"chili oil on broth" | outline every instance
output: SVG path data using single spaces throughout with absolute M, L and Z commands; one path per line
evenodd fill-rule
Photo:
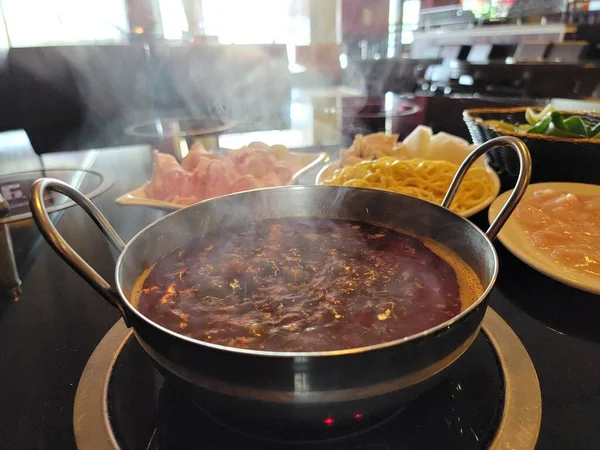
M 447 321 L 467 308 L 481 296 L 483 288 L 474 271 L 453 252 L 435 241 L 416 237 L 407 232 L 363 221 L 298 217 L 264 220 L 247 225 L 209 233 L 164 256 L 140 276 L 132 292 L 132 304 L 144 315 L 154 322 L 182 335 L 220 345 L 258 350 L 307 352 L 352 349 L 396 340 L 427 330 Z

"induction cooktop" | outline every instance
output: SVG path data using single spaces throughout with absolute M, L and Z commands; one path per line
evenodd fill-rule
M 519 339 L 498 314 L 488 308 L 481 331 L 471 347 L 448 371 L 443 381 L 405 406 L 385 417 L 369 418 L 358 411 L 354 413 L 352 425 L 338 428 L 334 417 L 316 418 L 312 429 L 280 428 L 250 416 L 246 420 L 220 416 L 198 404 L 160 375 L 129 329 L 120 320 L 107 334 L 90 358 L 79 383 L 74 407 L 74 427 L 78 449 L 254 449 L 342 450 L 443 449 L 502 449 L 507 448 L 534 449 L 539 431 L 541 418 L 541 393 L 536 373 L 528 354 Z

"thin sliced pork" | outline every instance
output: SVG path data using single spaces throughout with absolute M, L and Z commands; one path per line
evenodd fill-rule
M 293 176 L 293 170 L 289 163 L 281 159 L 290 151 L 282 146 L 270 147 L 262 143 L 254 143 L 237 150 L 231 150 L 226 156 L 210 153 L 200 144 L 194 144 L 180 165 L 172 155 L 159 153 L 156 149 L 153 153 L 154 163 L 152 177 L 144 189 L 148 197 L 184 205 L 189 205 L 205 199 L 246 190 L 290 184 Z

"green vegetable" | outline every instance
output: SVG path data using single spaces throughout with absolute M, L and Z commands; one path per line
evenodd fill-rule
M 573 116 L 563 121 L 566 126 L 568 131 L 581 137 L 588 137 L 588 128 L 585 123 L 581 118 L 577 116 Z
M 516 127 L 512 124 L 504 122 L 500 122 L 497 124 L 498 128 L 499 128 L 505 131 L 511 132 L 515 132 L 516 131 Z
M 489 126 L 494 126 L 504 131 L 509 132 L 513 132 L 517 131 L 515 125 L 499 120 L 488 120 L 484 122 Z
M 531 108 L 526 108 L 525 117 L 528 124 L 517 125 L 500 120 L 494 120 L 484 121 L 488 124 L 497 127 L 500 131 L 511 132 L 522 132 L 532 134 L 542 134 L 550 136 L 554 136 L 570 138 L 591 138 L 600 139 L 600 122 L 590 128 L 580 116 L 573 116 L 565 118 L 562 113 L 554 110 L 553 106 L 549 104 L 541 111 L 537 113 Z
M 562 114 L 558 112 L 552 112 L 550 115 L 551 121 L 544 133 L 545 135 L 561 137 L 568 137 L 572 138 L 581 137 L 581 135 L 576 134 L 571 131 L 567 122 L 563 118 Z M 577 119 L 582 120 L 578 116 Z M 584 133 L 585 131 L 585 124 L 584 126 Z
M 554 111 L 553 105 L 548 104 L 543 110 L 537 113 L 531 108 L 527 108 L 525 114 L 526 121 L 532 126 L 533 126 L 540 122 L 545 116 Z
M 569 131 L 561 113 L 559 112 L 552 112 L 551 115 L 551 121 L 555 128 L 556 128 L 562 131 Z
M 594 138 L 600 138 L 600 122 L 598 122 L 595 126 L 590 129 L 589 132 L 588 136 Z
M 546 131 L 544 134 L 550 136 L 570 138 L 580 138 L 581 136 L 570 132 L 557 126 L 554 122 L 551 122 Z
M 552 121 L 552 117 L 551 114 L 549 114 L 546 116 L 538 122 L 527 131 L 527 133 L 534 134 L 544 134 L 548 128 Z

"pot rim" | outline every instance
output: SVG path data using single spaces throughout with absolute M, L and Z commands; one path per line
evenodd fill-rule
M 177 133 L 169 131 L 158 134 L 158 132 L 146 131 L 138 131 L 139 128 L 149 125 L 155 124 L 156 119 L 147 120 L 129 126 L 125 128 L 125 133 L 128 135 L 141 138 L 166 139 L 174 137 L 177 138 L 200 136 L 210 136 L 224 133 L 237 125 L 237 121 L 225 118 L 225 119 L 215 116 L 180 116 L 178 117 L 168 117 L 158 118 L 158 122 L 171 122 L 194 121 L 200 122 L 203 120 L 211 120 L 220 121 L 220 124 L 205 128 L 199 127 L 193 128 L 187 131 L 181 131 Z
M 153 327 L 176 338 L 192 344 L 199 345 L 212 349 L 234 353 L 265 357 L 292 358 L 339 356 L 356 354 L 383 349 L 410 342 L 435 334 L 445 328 L 449 328 L 469 315 L 485 300 L 495 285 L 499 269 L 499 262 L 496 250 L 493 244 L 484 232 L 470 221 L 439 205 L 428 201 L 398 193 L 379 191 L 383 193 L 403 196 L 418 202 L 424 202 L 449 212 L 454 215 L 456 219 L 466 222 L 468 226 L 481 235 L 488 245 L 493 257 L 493 274 L 483 292 L 476 301 L 463 311 L 444 322 L 436 326 L 406 337 L 378 344 L 348 349 L 308 352 L 281 352 L 247 349 L 232 347 L 216 344 L 185 336 L 159 325 L 144 315 L 135 308 L 123 292 L 120 274 L 122 262 L 130 247 L 135 241 L 142 238 L 146 231 L 177 214 L 192 208 L 198 207 L 206 202 L 217 201 L 223 197 L 242 196 L 250 192 L 283 189 L 290 191 L 308 189 L 312 190 L 329 189 L 339 189 L 341 186 L 284 186 L 256 189 L 218 197 L 210 198 L 173 212 L 148 225 L 138 232 L 125 246 L 118 258 L 115 267 L 115 278 L 117 291 L 127 309 L 137 317 Z M 373 189 L 352 187 L 356 189 L 374 191 Z
M 369 113 L 362 113 L 359 107 L 351 111 L 343 111 L 340 113 L 341 117 L 351 119 L 365 119 L 390 118 L 408 117 L 418 113 L 422 110 L 420 106 L 407 100 L 393 98 L 397 106 L 403 105 L 407 108 L 401 110 L 393 109 Z M 363 108 L 367 106 L 377 105 L 375 99 L 366 98 L 365 102 L 360 106 Z M 360 99 L 360 97 L 356 97 L 356 99 Z

